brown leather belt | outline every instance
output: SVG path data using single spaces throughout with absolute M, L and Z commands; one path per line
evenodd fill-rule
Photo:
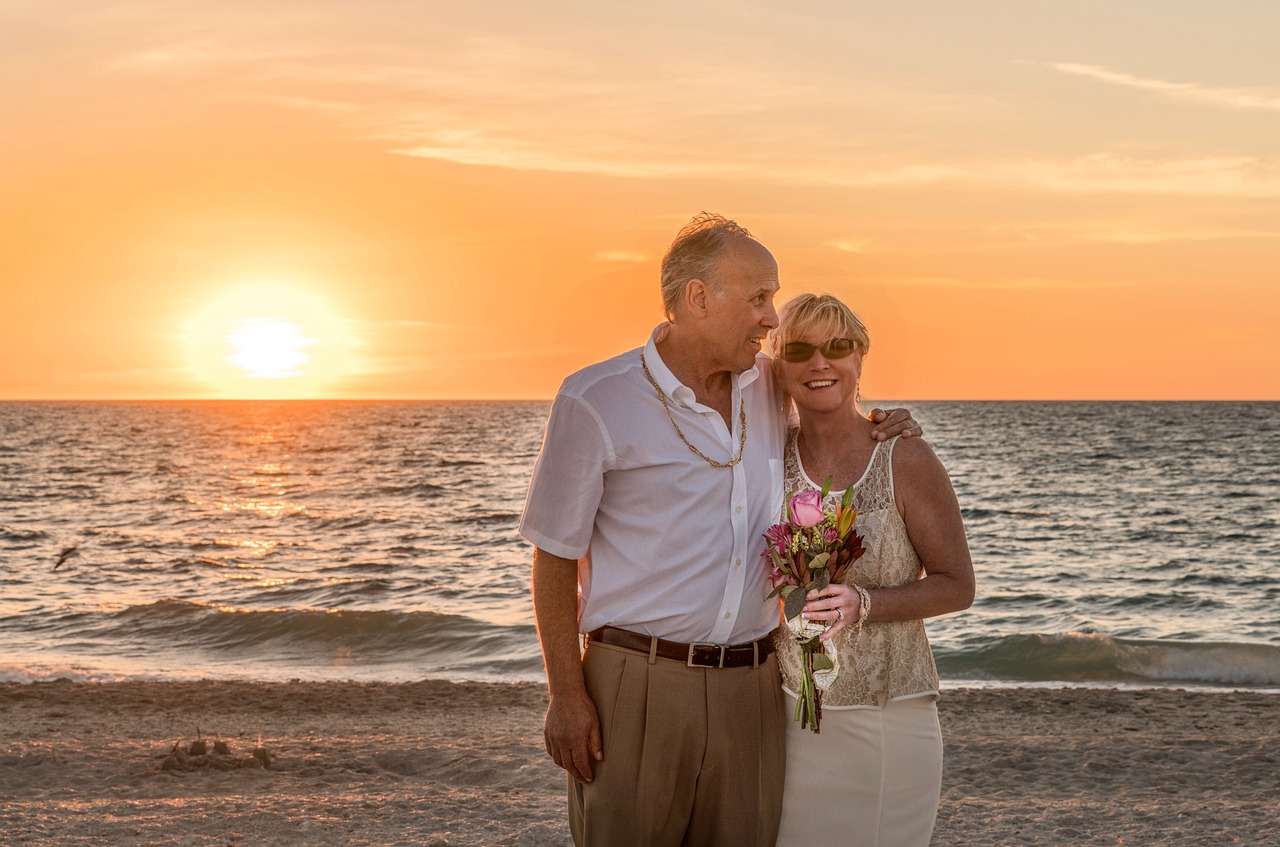
M 772 636 L 766 636 L 756 641 L 738 645 L 723 645 L 704 643 L 681 643 L 640 634 L 608 626 L 586 633 L 587 641 L 611 645 L 662 658 L 684 662 L 689 667 L 715 668 L 754 667 L 759 665 L 773 652 L 774 646 Z

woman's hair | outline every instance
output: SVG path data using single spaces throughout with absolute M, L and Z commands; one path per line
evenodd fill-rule
M 661 283 L 664 311 L 671 318 L 689 280 L 700 279 L 714 290 L 720 290 L 719 262 L 731 240 L 740 237 L 750 237 L 750 232 L 744 227 L 720 215 L 702 212 L 678 232 L 663 258 L 661 268 Z
M 806 293 L 798 296 L 787 302 L 779 311 L 779 326 L 769 333 L 769 346 L 775 358 L 786 343 L 811 334 L 824 338 L 850 338 L 854 340 L 860 352 L 866 355 L 870 346 L 869 335 L 862 321 L 841 301 L 832 295 Z

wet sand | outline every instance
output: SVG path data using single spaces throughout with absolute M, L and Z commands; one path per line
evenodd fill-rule
M 425 682 L 411 684 L 192 682 L 58 683 L 0 684 L 0 840 L 6 845 L 449 845 L 568 845 L 561 773 L 543 753 L 541 722 L 546 700 L 543 686 Z M 1077 689 L 960 690 L 948 690 L 940 703 L 946 746 L 945 776 L 935 845 L 1280 845 L 1280 696 L 1267 694 Z M 176 744 L 187 750 L 197 738 L 227 742 L 227 754 L 169 758 Z

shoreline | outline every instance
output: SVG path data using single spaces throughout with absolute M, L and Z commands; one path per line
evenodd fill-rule
M 0 827 L 12 845 L 107 843 L 115 845 L 265 845 L 305 844 L 565 847 L 564 775 L 545 755 L 541 733 L 546 691 L 540 683 L 140 681 L 94 683 L 62 681 L 0 684 Z M 1280 840 L 1275 798 L 1280 795 L 1280 712 L 1272 692 L 1043 686 L 1015 688 L 945 687 L 939 708 L 946 747 L 942 796 L 935 845 L 1267 843 Z M 198 737 L 229 742 L 229 757 L 210 766 L 163 770 L 163 762 L 176 743 L 188 744 Z M 275 757 L 268 767 L 241 765 L 260 745 Z

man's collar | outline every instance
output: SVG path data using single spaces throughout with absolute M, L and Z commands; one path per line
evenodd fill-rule
M 652 377 L 664 394 L 689 409 L 697 402 L 695 391 L 689 387 L 680 382 L 662 359 L 657 349 L 656 342 L 665 334 L 668 324 L 664 323 L 656 326 L 643 350 L 645 362 Z M 754 366 L 737 375 L 737 385 L 740 391 L 744 389 L 762 375 L 758 367 Z

